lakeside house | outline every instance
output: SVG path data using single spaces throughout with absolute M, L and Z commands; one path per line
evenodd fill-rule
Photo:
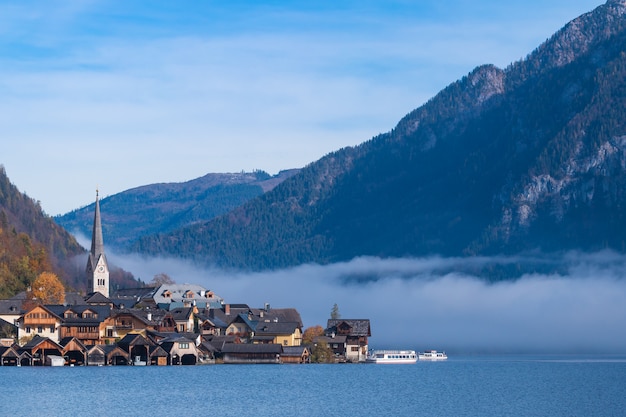
M 314 339 L 314 343 L 325 343 L 332 351 L 336 362 L 365 362 L 369 348 L 368 341 L 371 336 L 370 319 L 329 319 L 323 336 L 319 336 Z
M 302 335 L 302 324 L 299 313 L 294 309 L 271 309 L 267 306 L 261 309 L 251 308 L 243 303 L 233 306 L 226 304 L 217 309 L 182 308 L 171 310 L 136 308 L 123 308 L 86 304 L 90 296 L 85 297 L 85 304 L 65 306 L 36 304 L 25 310 L 15 319 L 16 333 L 24 343 L 20 344 L 14 340 L 7 346 L 0 346 L 0 366 L 41 366 L 50 364 L 52 358 L 63 358 L 66 365 L 78 366 L 143 365 L 147 366 L 180 365 L 192 365 L 214 363 L 307 363 L 310 356 L 309 350 L 301 345 Z M 294 320 L 282 323 L 281 319 Z
M 252 308 L 245 304 L 223 304 L 216 308 L 181 307 L 169 310 L 142 306 L 129 308 L 117 305 L 110 300 L 90 294 L 82 299 L 83 304 L 63 305 L 45 305 L 28 303 L 28 308 L 15 318 L 16 338 L 0 346 L 0 366 L 42 366 L 50 363 L 52 358 L 63 358 L 66 365 L 84 366 L 140 365 L 144 366 L 191 365 L 223 363 L 309 363 L 311 355 L 310 348 L 302 345 L 302 323 L 300 315 L 295 308 L 271 308 L 268 303 L 262 308 Z M 366 319 L 336 319 L 328 321 L 324 335 L 315 339 L 316 343 L 325 342 L 331 349 L 337 362 L 364 362 L 368 351 L 368 339 L 371 335 L 370 322 Z

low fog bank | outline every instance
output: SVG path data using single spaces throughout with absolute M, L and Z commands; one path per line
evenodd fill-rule
M 570 252 L 549 260 L 563 265 L 558 274 L 526 274 L 513 281 L 490 283 L 482 277 L 459 271 L 466 264 L 472 270 L 483 265 L 522 263 L 525 257 L 392 259 L 358 258 L 352 261 L 324 266 L 308 265 L 273 272 L 247 273 L 199 268 L 179 260 L 147 259 L 134 256 L 107 254 L 109 260 L 148 282 L 158 273 L 166 273 L 178 283 L 196 283 L 211 289 L 231 303 L 245 303 L 253 307 L 262 307 L 266 302 L 275 307 L 296 307 L 307 327 L 319 324 L 324 327 L 335 302 L 343 318 L 366 318 L 371 320 L 370 348 L 395 348 L 434 349 L 465 353 L 498 352 L 531 353 L 626 353 L 626 256 L 608 252 L 588 254 Z

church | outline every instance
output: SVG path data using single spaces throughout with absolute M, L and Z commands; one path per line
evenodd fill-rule
M 104 246 L 101 222 L 100 213 L 100 208 L 98 190 L 96 190 L 96 197 L 94 218 L 92 236 L 91 249 L 88 257 L 86 269 L 87 281 L 87 291 L 93 293 L 98 292 L 109 298 L 109 270 L 104 251 Z

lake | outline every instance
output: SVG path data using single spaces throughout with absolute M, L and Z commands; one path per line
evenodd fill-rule
M 295 416 L 622 416 L 626 409 L 626 356 L 539 356 L 517 355 L 471 356 L 451 356 L 446 362 L 420 362 L 410 365 L 345 364 L 340 365 L 216 365 L 181 367 L 21 367 L 0 367 L 2 400 L 0 406 L 0 416 L 115 416 L 167 415 L 264 416 L 290 415 Z

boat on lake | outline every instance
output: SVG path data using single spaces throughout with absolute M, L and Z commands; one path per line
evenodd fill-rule
M 424 352 L 420 352 L 418 356 L 419 356 L 419 360 L 431 360 L 429 361 L 445 360 L 448 358 L 445 352 L 440 352 L 436 350 L 425 350 Z
M 45 364 L 48 366 L 64 366 L 65 364 L 65 359 L 61 356 L 49 355 L 45 357 Z
M 365 361 L 368 363 L 385 364 L 409 364 L 416 363 L 418 358 L 416 352 L 413 350 L 371 350 Z
M 140 356 L 135 356 L 134 358 L 133 365 L 136 366 L 146 366 L 147 364 L 147 362 L 142 360 Z

